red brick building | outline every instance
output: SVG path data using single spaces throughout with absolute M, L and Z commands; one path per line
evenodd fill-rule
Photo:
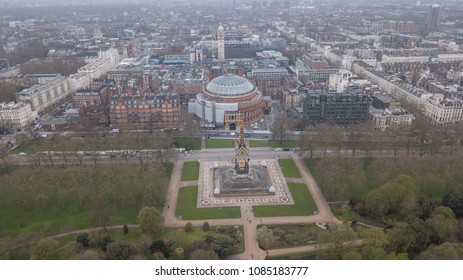
M 181 124 L 181 112 L 179 98 L 175 92 L 163 92 L 156 94 L 149 93 L 143 94 L 119 94 L 112 97 L 110 103 L 110 123 L 113 128 L 134 129 L 150 129 L 173 128 L 180 128 Z

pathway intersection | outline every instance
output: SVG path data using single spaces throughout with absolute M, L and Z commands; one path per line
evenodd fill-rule
M 243 227 L 245 251 L 240 254 L 230 256 L 229 259 L 246 259 L 250 260 L 254 259 L 261 260 L 265 259 L 269 255 L 275 255 L 281 252 L 285 254 L 315 250 L 315 246 L 309 246 L 265 251 L 259 248 L 257 238 L 257 226 L 263 224 L 313 223 L 341 223 L 333 214 L 327 202 L 314 179 L 300 157 L 294 157 L 295 163 L 301 174 L 301 178 L 287 178 L 287 182 L 293 182 L 304 183 L 307 187 L 318 209 L 315 215 L 309 216 L 269 217 L 255 217 L 251 206 L 240 206 L 241 218 L 226 219 L 188 220 L 193 226 L 200 227 L 206 221 L 212 226 L 232 226 L 239 225 Z M 179 191 L 179 188 L 197 185 L 199 181 L 180 182 L 184 161 L 180 160 L 175 162 L 166 196 L 166 202 L 163 211 L 166 227 L 184 227 L 187 221 L 178 219 L 175 215 L 175 208 Z
M 229 259 L 263 260 L 268 256 L 274 256 L 287 254 L 308 252 L 317 250 L 316 246 L 307 246 L 288 248 L 269 250 L 265 251 L 259 248 L 257 237 L 257 228 L 259 225 L 272 224 L 292 224 L 303 223 L 307 224 L 314 223 L 331 223 L 342 224 L 332 213 L 329 205 L 323 195 L 316 182 L 300 157 L 293 157 L 296 167 L 298 168 L 302 178 L 286 178 L 286 182 L 304 183 L 308 189 L 318 209 L 314 215 L 308 216 L 266 217 L 254 217 L 252 205 L 240 206 L 241 218 L 217 219 L 195 220 L 182 220 L 177 218 L 175 214 L 175 209 L 180 188 L 198 185 L 198 180 L 188 181 L 181 181 L 182 170 L 185 160 L 179 160 L 175 161 L 171 177 L 166 195 L 164 207 L 162 212 L 165 219 L 165 227 L 176 228 L 180 228 L 185 226 L 186 222 L 190 221 L 194 227 L 201 227 L 206 220 L 212 226 L 233 226 L 238 225 L 243 227 L 245 251 L 242 253 L 230 256 Z M 58 238 L 87 232 L 103 230 L 103 227 L 95 227 L 49 236 L 52 238 Z M 113 229 L 122 228 L 122 225 L 107 226 L 107 229 Z M 139 227 L 138 225 L 127 225 L 131 228 Z

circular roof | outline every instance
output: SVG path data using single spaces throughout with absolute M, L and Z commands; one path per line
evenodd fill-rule
M 255 90 L 255 87 L 250 81 L 243 77 L 232 74 L 225 74 L 227 75 L 220 76 L 213 79 L 211 81 L 206 87 L 206 91 L 212 94 L 220 96 L 238 96 L 245 95 Z

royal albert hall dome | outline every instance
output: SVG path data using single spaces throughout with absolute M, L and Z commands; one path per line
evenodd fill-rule
M 223 126 L 226 128 L 235 129 L 231 127 L 236 114 L 241 114 L 242 121 L 246 125 L 257 121 L 263 117 L 265 106 L 262 94 L 253 83 L 243 77 L 232 74 L 225 74 L 225 75 L 214 78 L 203 88 L 202 92 L 196 95 L 196 99 L 189 106 L 189 111 L 195 114 L 204 121 L 205 124 L 212 124 L 215 126 Z
M 225 74 L 227 75 L 220 76 L 213 79 L 211 81 L 206 87 L 205 90 L 210 94 L 220 96 L 241 96 L 249 94 L 256 90 L 256 88 L 250 81 L 243 77 L 231 74 Z

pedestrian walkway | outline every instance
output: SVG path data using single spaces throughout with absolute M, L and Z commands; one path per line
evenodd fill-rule
M 228 257 L 232 259 L 262 260 L 269 256 L 302 252 L 308 252 L 316 249 L 315 246 L 306 246 L 265 251 L 259 248 L 257 237 L 257 227 L 263 224 L 318 223 L 323 223 L 330 222 L 341 223 L 332 213 L 328 204 L 311 174 L 300 158 L 295 157 L 294 160 L 302 178 L 286 178 L 288 182 L 293 182 L 304 183 L 313 197 L 318 209 L 317 214 L 310 216 L 270 217 L 255 217 L 252 206 L 240 206 L 241 218 L 194 220 L 189 221 L 179 220 L 175 215 L 178 195 L 180 187 L 185 187 L 198 184 L 197 180 L 182 182 L 180 180 L 184 161 L 180 160 L 174 162 L 172 173 L 166 194 L 164 207 L 162 212 L 165 219 L 165 227 L 170 228 L 175 228 L 184 227 L 187 222 L 191 222 L 194 227 L 201 227 L 206 220 L 212 226 L 234 226 L 238 225 L 243 227 L 243 233 L 245 252 Z M 56 238 L 94 231 L 103 230 L 102 226 L 94 228 L 85 229 L 49 236 L 52 238 Z M 122 228 L 123 225 L 116 225 L 112 226 L 108 226 L 107 229 L 113 229 Z M 138 227 L 138 225 L 128 225 L 129 228 L 133 228 Z
M 295 157 L 294 161 L 301 174 L 301 178 L 286 178 L 287 182 L 304 183 L 307 187 L 313 198 L 317 206 L 318 210 L 316 215 L 308 216 L 274 217 L 255 217 L 252 206 L 240 206 L 241 218 L 231 219 L 218 219 L 196 220 L 189 221 L 195 226 L 200 227 L 206 220 L 212 226 L 230 226 L 239 225 L 243 227 L 244 242 L 245 248 L 244 252 L 230 257 L 230 259 L 265 259 L 267 256 L 267 252 L 259 248 L 257 237 L 257 226 L 261 224 L 309 223 L 318 223 L 331 222 L 340 223 L 332 213 L 328 204 L 311 174 L 300 158 Z M 177 202 L 179 188 L 193 185 L 197 185 L 197 181 L 180 182 L 183 161 L 176 161 L 174 166 L 166 197 L 166 204 L 163 210 L 166 227 L 183 227 L 187 221 L 180 220 L 175 217 L 175 209 Z M 289 251 L 293 250 L 297 251 L 299 249 L 289 248 Z M 274 251 L 273 255 L 280 251 Z

